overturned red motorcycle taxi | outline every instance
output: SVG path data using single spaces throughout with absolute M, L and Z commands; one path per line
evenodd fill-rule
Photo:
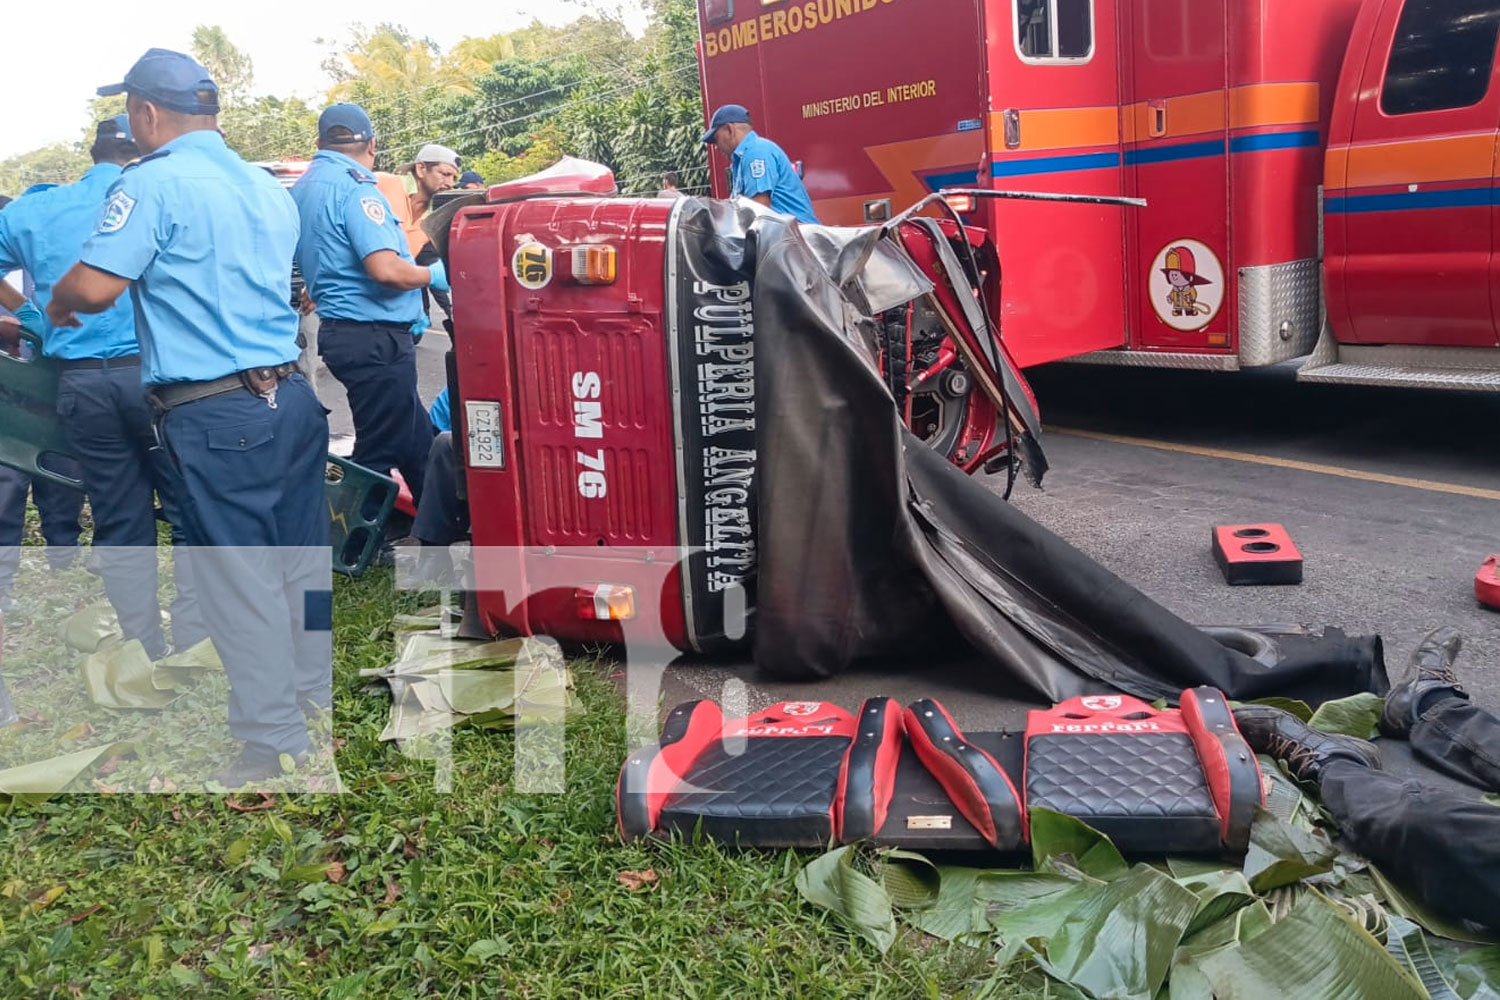
M 952 651 L 993 665 L 998 684 L 1021 685 L 1054 702 L 1106 691 L 1175 700 L 1186 687 L 1209 686 L 1237 699 L 1273 693 L 1316 701 L 1384 685 L 1378 638 L 1348 638 L 1336 630 L 1270 639 L 1268 655 L 1251 655 L 1188 624 L 1004 501 L 1018 476 L 1038 485 L 1046 469 L 1036 403 L 1000 333 L 1001 263 L 984 234 L 962 226 L 939 193 L 879 226 L 844 229 L 803 225 L 744 200 L 613 198 L 614 178 L 600 166 L 567 160 L 537 176 L 452 200 L 427 223 L 454 283 L 454 438 L 472 522 L 474 614 L 465 628 L 718 655 L 748 653 L 765 675 L 796 680 L 830 675 L 874 657 L 933 664 Z M 1124 199 L 966 191 L 966 195 L 1125 204 Z
M 622 619 L 659 621 L 665 638 L 679 649 L 711 652 L 740 644 L 753 606 L 759 397 L 757 386 L 758 273 L 746 257 L 755 253 L 760 213 L 746 203 L 609 197 L 614 177 L 596 165 L 568 159 L 551 171 L 498 187 L 450 212 L 447 252 L 455 287 L 456 428 L 471 508 L 481 611 L 488 628 L 581 641 L 619 639 Z M 961 227 L 952 219 L 908 216 L 880 228 L 799 227 L 794 238 L 822 286 L 798 293 L 838 297 L 843 350 L 885 388 L 893 412 L 928 446 L 968 473 L 1007 471 L 1039 483 L 1044 470 L 1035 400 L 1004 345 L 989 307 L 999 288 L 999 261 L 982 230 Z

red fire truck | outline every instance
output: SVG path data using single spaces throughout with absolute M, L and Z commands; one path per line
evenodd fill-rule
M 979 200 L 968 218 L 993 234 L 1004 270 L 1002 322 L 1007 345 L 1024 366 L 1062 359 L 1118 364 L 1232 370 L 1312 355 L 1298 373 L 1302 380 L 1500 390 L 1500 314 L 1495 187 L 1500 131 L 1500 2 L 1493 0 L 736 0 L 699 0 L 705 104 L 746 104 L 759 132 L 781 144 L 801 170 L 822 222 L 842 224 L 880 221 L 935 188 L 966 187 L 1144 197 L 1145 210 Z M 723 159 L 715 155 L 715 194 L 727 194 Z

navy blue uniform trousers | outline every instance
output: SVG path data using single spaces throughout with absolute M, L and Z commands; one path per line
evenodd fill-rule
M 381 474 L 398 469 L 419 508 L 427 460 L 435 432 L 418 392 L 414 342 L 408 327 L 381 323 L 360 323 L 325 318 L 319 328 L 319 352 L 332 375 L 346 388 L 356 435 L 351 461 Z
M 80 466 L 94 521 L 93 546 L 105 588 L 126 639 L 138 639 L 154 659 L 166 652 L 158 595 L 156 499 L 159 495 L 178 547 L 184 543 L 177 500 L 181 488 L 163 451 L 157 446 L 136 358 L 101 368 L 64 368 L 59 381 L 58 414 Z M 190 562 L 180 551 L 173 566 L 177 592 L 172 607 L 173 638 L 179 648 L 187 649 L 207 636 L 196 607 Z
M 413 522 L 411 535 L 425 545 L 447 546 L 465 539 L 469 536 L 469 513 L 467 505 L 459 499 L 457 490 L 459 470 L 450 432 L 439 432 L 430 449 L 423 495 L 424 499 Z
M 29 490 L 38 509 L 42 533 L 47 545 L 47 560 L 54 570 L 71 566 L 79 557 L 80 519 L 84 496 L 83 492 L 42 479 L 37 479 L 7 466 L 0 466 L 0 599 L 9 593 L 20 561 L 20 546 L 23 540 L 26 504 Z M 75 463 L 58 461 L 46 467 L 73 478 L 81 478 Z
M 1468 919 L 1500 931 L 1500 808 L 1482 801 L 1478 792 L 1468 796 L 1352 763 L 1336 762 L 1327 767 L 1320 780 L 1321 798 L 1354 849 L 1371 860 L 1404 890 L 1449 918 Z M 1500 717 L 1461 698 L 1446 698 L 1427 708 L 1408 736 L 1415 756 L 1436 770 L 1479 787 L 1500 793 Z
M 233 736 L 264 752 L 297 754 L 309 746 L 304 707 L 331 705 L 332 663 L 330 518 L 324 493 L 328 434 L 326 411 L 300 374 L 282 380 L 273 405 L 248 391 L 237 391 L 175 406 L 159 420 L 161 435 L 182 482 L 183 527 L 189 544 L 202 616 L 232 685 L 228 719 Z

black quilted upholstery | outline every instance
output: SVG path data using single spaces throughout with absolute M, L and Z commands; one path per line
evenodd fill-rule
M 1188 735 L 1169 733 L 1060 735 L 1034 736 L 1027 745 L 1026 782 L 1028 807 L 1042 807 L 1069 814 L 1110 835 L 1122 850 L 1148 852 L 1179 851 L 1216 852 L 1220 845 L 1220 823 L 1196 752 Z
M 685 782 L 692 789 L 673 794 L 665 803 L 657 829 L 691 833 L 701 820 L 703 832 L 715 839 L 746 845 L 824 846 L 832 836 L 830 815 L 840 764 L 850 741 L 843 737 L 757 738 L 746 741 L 744 754 L 729 755 L 721 744 L 707 750 Z

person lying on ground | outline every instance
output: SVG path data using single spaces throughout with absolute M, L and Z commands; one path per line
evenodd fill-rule
M 1402 890 L 1442 915 L 1500 929 L 1500 808 L 1483 801 L 1478 792 L 1469 796 L 1414 779 L 1403 779 L 1382 770 L 1378 748 L 1369 741 L 1318 732 L 1290 713 L 1269 706 L 1248 705 L 1235 710 L 1235 720 L 1252 749 L 1284 762 L 1294 778 L 1314 786 L 1354 851 L 1370 860 Z M 1500 717 L 1472 703 L 1452 666 L 1463 642 L 1456 630 L 1444 627 L 1427 636 L 1414 653 L 1409 674 L 1387 697 L 1379 728 L 1386 738 L 1409 740 L 1416 758 L 1433 769 L 1479 788 L 1500 793 Z

